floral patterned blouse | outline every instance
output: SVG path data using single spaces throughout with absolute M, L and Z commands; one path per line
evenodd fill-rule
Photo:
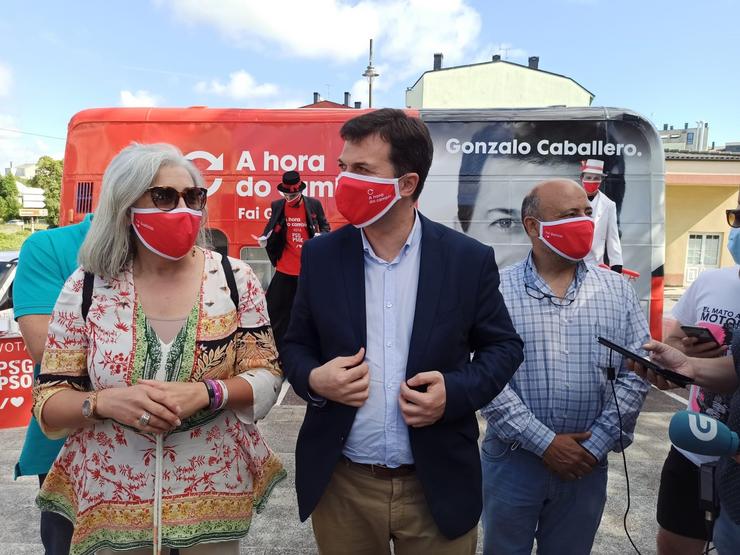
M 274 485 L 286 475 L 281 463 L 267 445 L 254 423 L 264 418 L 277 399 L 282 380 L 262 289 L 252 269 L 242 261 L 230 259 L 239 293 L 239 307 L 235 308 L 218 253 L 206 251 L 200 296 L 168 352 L 163 350 L 138 301 L 130 265 L 121 275 L 110 281 L 95 277 L 92 302 L 86 321 L 81 315 L 83 272 L 80 268 L 67 280 L 52 314 L 41 373 L 34 391 L 34 413 L 46 435 L 53 438 L 69 434 L 36 499 L 40 508 L 60 513 L 75 524 L 70 555 L 90 554 L 104 547 L 122 550 L 162 544 L 172 547 L 188 547 L 197 543 L 234 540 L 247 535 L 254 508 L 259 513 Z M 255 404 L 242 413 L 229 410 L 196 413 L 167 435 L 148 434 L 110 419 L 76 430 L 51 429 L 42 418 L 43 404 L 57 392 L 70 388 L 81 391 L 135 385 L 139 379 L 153 379 L 162 368 L 168 381 L 198 381 L 204 378 L 224 379 L 239 375 L 253 386 Z

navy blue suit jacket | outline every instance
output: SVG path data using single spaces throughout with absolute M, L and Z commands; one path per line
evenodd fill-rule
M 448 538 L 460 537 L 478 523 L 482 507 L 482 483 L 478 444 L 478 426 L 475 411 L 491 401 L 503 388 L 523 360 L 522 342 L 514 329 L 499 290 L 499 276 L 493 249 L 422 216 L 421 254 L 417 298 L 406 372 L 407 379 L 420 372 L 438 370 L 444 374 L 447 398 L 444 416 L 432 426 L 408 429 L 418 478 L 422 485 L 431 512 L 441 532 Z M 311 370 L 338 356 L 352 355 L 366 344 L 366 331 L 363 248 L 360 230 L 349 226 L 308 242 L 303 248 L 301 270 L 291 320 L 281 353 L 285 373 L 297 394 L 309 403 L 296 445 L 296 485 L 301 521 L 309 517 L 319 501 L 339 460 L 357 409 L 329 400 L 321 407 L 310 398 L 308 378 Z

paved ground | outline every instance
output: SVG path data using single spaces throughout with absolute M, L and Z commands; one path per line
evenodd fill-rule
M 280 406 L 275 407 L 261 427 L 273 449 L 280 454 L 289 472 L 289 478 L 277 487 L 265 511 L 256 517 L 249 535 L 242 543 L 242 554 L 257 555 L 284 555 L 312 554 L 317 553 L 309 525 L 298 521 L 293 479 L 294 457 L 293 451 L 304 410 L 293 393 L 288 390 Z M 638 422 L 635 444 L 626 451 L 631 488 L 632 505 L 628 522 L 630 533 L 643 554 L 655 553 L 654 540 L 656 529 L 654 513 L 661 466 L 668 450 L 667 427 L 671 414 L 683 405 L 679 401 L 653 389 Z M 5 446 L 0 453 L 0 517 L 0 555 L 26 555 L 43 553 L 38 538 L 38 512 L 33 503 L 37 485 L 36 478 L 24 478 L 12 482 L 12 468 L 20 450 L 24 433 L 24 429 L 0 430 L 0 444 Z M 626 490 L 621 455 L 612 454 L 610 458 L 608 501 L 593 553 L 601 555 L 623 555 L 633 552 L 624 533 L 622 522 L 626 501 Z

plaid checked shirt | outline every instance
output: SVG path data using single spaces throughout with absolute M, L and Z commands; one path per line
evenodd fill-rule
M 542 457 L 556 434 L 590 431 L 592 436 L 581 444 L 597 459 L 602 460 L 610 450 L 619 450 L 619 422 L 612 391 L 607 379 L 610 351 L 596 341 L 595 336 L 602 336 L 639 353 L 641 345 L 649 340 L 648 326 L 634 289 L 617 273 L 580 263 L 565 298 L 575 300 L 567 306 L 556 306 L 546 297 L 537 299 L 530 295 L 554 294 L 534 268 L 530 254 L 526 260 L 502 270 L 500 288 L 515 327 L 524 342 L 524 361 L 503 391 L 481 411 L 488 423 L 488 434 L 493 434 L 503 441 L 518 444 Z M 623 439 L 625 447 L 631 443 L 633 431 L 649 385 L 623 365 L 622 356 L 612 353 L 613 366 L 618 369 L 615 386 L 624 428 Z

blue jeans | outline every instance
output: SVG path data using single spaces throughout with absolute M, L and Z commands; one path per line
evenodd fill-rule
M 530 555 L 535 537 L 537 541 L 537 553 L 545 555 L 589 555 L 600 522 L 606 500 L 607 462 L 599 463 L 591 473 L 578 480 L 565 482 L 546 468 L 541 458 L 530 452 L 503 442 L 494 437 L 486 437 L 482 447 L 484 555 Z
M 740 552 L 740 525 L 733 522 L 727 514 L 727 512 L 721 509 L 719 517 L 715 523 L 713 537 L 713 543 L 716 548 L 719 555 L 731 555 Z

